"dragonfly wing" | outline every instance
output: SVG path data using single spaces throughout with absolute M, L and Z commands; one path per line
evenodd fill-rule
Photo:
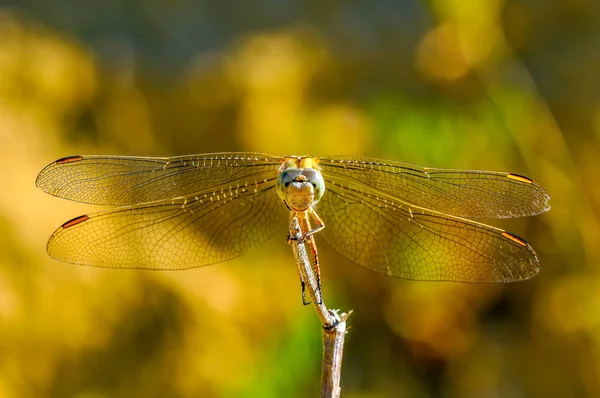
M 408 205 L 418 206 L 442 213 L 469 218 L 504 218 L 534 215 L 549 210 L 549 195 L 542 187 L 529 178 L 510 173 L 500 172 L 425 168 L 408 164 L 371 158 L 342 156 L 318 160 L 326 183 L 346 186 L 361 185 L 370 188 L 376 194 L 386 194 Z
M 357 191 L 336 186 L 327 191 L 317 207 L 317 211 L 321 216 L 326 226 L 322 236 L 332 247 L 349 260 L 367 268 L 387 275 L 415 280 L 470 282 L 478 283 L 519 281 L 533 277 L 538 273 L 539 265 L 535 252 L 524 240 L 505 231 L 468 220 L 389 201 L 373 196 L 363 196 Z
M 107 205 L 129 205 L 171 199 L 226 185 L 224 188 L 251 185 L 257 183 L 257 175 L 270 171 L 275 177 L 281 164 L 280 158 L 258 153 L 215 153 L 209 154 L 182 156 L 168 158 L 162 157 L 73 156 L 60 159 L 50 164 L 41 171 L 36 180 L 36 185 L 49 194 L 71 200 L 85 203 Z
M 113 268 L 138 268 L 158 270 L 178 270 L 218 263 L 241 255 L 269 238 L 286 217 L 285 207 L 272 188 L 276 185 L 273 179 L 258 185 L 258 190 L 241 188 L 196 198 L 182 198 L 175 200 L 123 207 L 115 210 L 82 216 L 63 224 L 50 238 L 47 249 L 50 256 L 58 260 L 85 265 Z

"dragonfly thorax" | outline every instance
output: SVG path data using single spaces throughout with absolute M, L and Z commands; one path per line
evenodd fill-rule
M 325 184 L 322 176 L 320 172 L 311 168 L 300 168 L 290 167 L 283 170 L 279 175 L 276 186 L 276 190 L 279 196 L 290 209 L 297 211 L 306 211 L 310 206 L 318 201 L 323 195 L 325 191 Z

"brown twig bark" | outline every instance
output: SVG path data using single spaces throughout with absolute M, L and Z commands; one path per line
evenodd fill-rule
M 341 377 L 341 368 L 346 330 L 346 321 L 351 312 L 338 314 L 338 310 L 330 310 L 326 307 L 313 271 L 305 245 L 302 239 L 303 234 L 297 218 L 293 217 L 290 223 L 289 230 L 290 242 L 302 280 L 304 281 L 313 305 L 322 323 L 323 347 L 321 393 L 321 398 L 339 398 L 341 391 L 340 383 Z

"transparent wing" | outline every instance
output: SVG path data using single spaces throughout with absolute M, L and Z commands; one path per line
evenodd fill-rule
M 139 268 L 159 270 L 176 270 L 202 266 L 225 261 L 240 255 L 268 239 L 279 225 L 283 228 L 286 212 L 285 207 L 274 191 L 275 179 L 268 179 L 250 188 L 243 187 L 215 191 L 194 197 L 184 197 L 179 199 L 125 207 L 110 211 L 81 216 L 66 223 L 54 232 L 49 241 L 47 249 L 50 256 L 59 260 L 78 264 L 114 268 Z
M 504 218 L 534 215 L 549 210 L 549 196 L 545 190 L 529 178 L 509 173 L 498 172 L 424 168 L 403 163 L 370 158 L 342 156 L 318 159 L 329 190 L 332 185 L 349 186 L 362 186 L 371 188 L 370 194 L 386 194 L 407 205 L 412 205 L 455 216 L 470 218 Z
M 280 158 L 258 153 L 216 153 L 209 154 L 182 156 L 168 158 L 160 157 L 82 156 L 65 157 L 50 164 L 41 171 L 36 180 L 37 187 L 54 196 L 85 203 L 105 205 L 129 205 L 177 198 L 220 186 L 226 183 L 236 186 L 247 186 L 255 183 L 258 175 L 270 171 L 275 177 L 281 164 Z
M 505 231 L 468 220 L 394 202 L 388 199 L 369 196 L 351 187 L 331 186 L 317 206 L 317 211 L 321 216 L 326 226 L 322 233 L 325 240 L 344 257 L 362 266 L 386 275 L 415 280 L 468 282 L 509 282 L 527 279 L 537 275 L 539 265 L 535 252 L 524 240 Z

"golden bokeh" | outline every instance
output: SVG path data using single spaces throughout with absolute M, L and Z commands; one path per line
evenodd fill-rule
M 435 0 L 411 5 L 306 4 L 307 10 L 256 3 L 251 8 L 160 2 L 131 14 L 122 6 L 89 12 L 85 7 L 58 3 L 56 16 L 33 4 L 18 11 L 0 5 L 0 164 L 4 184 L 0 201 L 0 397 L 316 397 L 320 380 L 320 325 L 312 309 L 301 305 L 299 280 L 284 229 L 256 250 L 223 264 L 178 272 L 95 269 L 49 260 L 44 248 L 51 233 L 66 220 L 101 208 L 53 198 L 34 188 L 37 173 L 52 160 L 76 154 L 169 155 L 223 151 L 257 151 L 281 155 L 366 155 L 435 167 L 504 170 L 531 177 L 550 192 L 552 211 L 532 218 L 489 222 L 523 236 L 537 251 L 542 271 L 532 280 L 507 286 L 415 282 L 386 278 L 345 261 L 317 236 L 322 264 L 324 296 L 329 306 L 355 311 L 350 320 L 342 378 L 343 397 L 441 396 L 596 396 L 600 394 L 600 189 L 596 179 L 600 165 L 600 108 L 597 42 L 600 14 L 593 1 L 555 1 L 555 7 L 494 1 Z

